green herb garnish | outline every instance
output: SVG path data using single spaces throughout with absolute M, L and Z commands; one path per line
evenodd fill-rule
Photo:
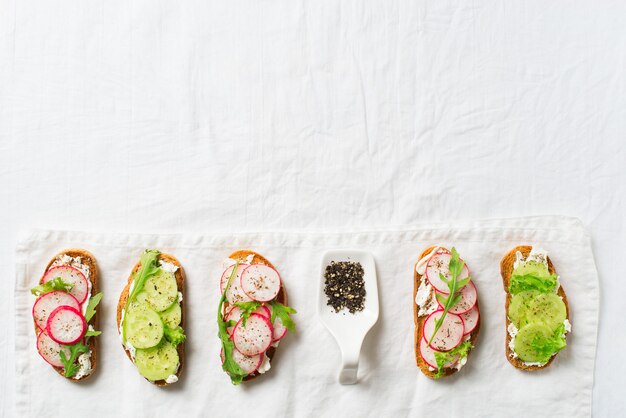
M 258 309 L 262 304 L 259 302 L 253 301 L 250 301 L 246 302 L 235 302 L 234 305 L 240 308 L 242 311 L 241 317 L 243 321 L 242 320 L 242 325 L 244 325 L 245 327 L 246 322 L 249 317 L 251 313 Z
M 177 346 L 185 341 L 186 337 L 183 328 L 179 326 L 175 328 L 172 328 L 165 323 L 164 324 L 164 338 L 175 346 Z
M 280 318 L 283 324 L 290 332 L 295 333 L 295 322 L 291 319 L 290 314 L 294 314 L 298 312 L 290 307 L 281 304 L 275 301 L 268 302 L 272 308 L 272 313 L 270 321 L 274 323 L 277 316 Z
M 91 330 L 87 330 L 84 336 L 87 337 L 97 336 L 101 335 L 102 332 L 101 331 Z
M 72 289 L 73 285 L 64 281 L 61 277 L 57 277 L 45 283 L 39 285 L 31 289 L 31 293 L 36 296 L 40 296 L 47 293 L 54 291 L 60 290 L 68 292 Z
M 87 306 L 85 314 L 85 318 L 86 322 L 89 322 L 96 312 L 95 308 L 99 303 L 104 295 L 102 294 L 104 293 L 100 292 L 90 298 L 89 302 Z
M 470 276 L 460 280 L 458 278 L 462 271 L 464 266 L 464 261 L 460 260 L 459 254 L 453 246 L 451 253 L 451 258 L 449 264 L 449 269 L 451 278 L 447 279 L 442 273 L 439 273 L 441 280 L 449 287 L 449 293 L 447 296 L 439 293 L 436 293 L 437 300 L 441 303 L 444 308 L 443 314 L 435 321 L 435 328 L 431 337 L 429 338 L 428 342 L 429 346 L 440 328 L 449 310 L 459 302 L 462 296 L 459 291 L 471 280 Z
M 64 351 L 60 351 L 60 356 L 61 360 L 64 365 L 64 377 L 73 377 L 78 371 L 79 367 L 76 363 L 77 358 L 80 354 L 89 352 L 89 348 L 85 345 L 80 342 L 73 345 L 67 346 L 70 351 L 70 356 L 71 357 L 67 358 Z
M 231 382 L 235 385 L 239 385 L 247 375 L 235 361 L 233 357 L 234 343 L 231 339 L 226 329 L 235 321 L 224 321 L 222 311 L 224 303 L 226 300 L 226 293 L 230 287 L 232 281 L 236 274 L 239 263 L 239 261 L 237 261 L 234 266 L 231 274 L 221 296 L 218 307 L 218 316 L 217 320 L 218 326 L 218 332 L 223 348 L 223 361 L 222 368 L 231 377 Z
M 442 352 L 434 351 L 435 358 L 437 366 L 437 373 L 433 377 L 437 379 L 443 376 L 444 372 L 443 366 L 448 363 L 454 360 L 458 356 L 459 363 L 462 359 L 467 357 L 469 352 L 473 347 L 472 343 L 468 340 L 469 341 L 465 341 L 458 346 L 451 350 L 447 352 Z

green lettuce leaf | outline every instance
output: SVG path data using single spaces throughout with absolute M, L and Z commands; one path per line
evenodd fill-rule
M 68 292 L 72 289 L 73 285 L 64 281 L 61 277 L 57 277 L 45 283 L 32 288 L 31 293 L 36 296 L 40 296 L 47 293 L 54 291 L 60 290 Z
M 564 324 L 561 324 L 554 332 L 552 336 L 547 338 L 543 337 L 536 337 L 532 340 L 530 345 L 538 355 L 540 364 L 548 361 L 552 356 L 566 347 L 565 331 Z
M 454 360 L 459 355 L 458 361 L 460 361 L 468 356 L 469 351 L 474 347 L 469 340 L 465 341 L 458 346 L 451 350 L 447 352 L 440 352 L 434 351 L 435 358 L 437 365 L 437 372 L 434 377 L 436 380 L 444 375 L 444 370 L 443 366 L 447 363 Z
M 531 274 L 522 275 L 514 274 L 511 277 L 509 288 L 509 292 L 514 295 L 523 291 L 536 290 L 545 293 L 550 293 L 556 291 L 557 281 L 557 275 L 553 274 L 546 277 L 541 277 Z

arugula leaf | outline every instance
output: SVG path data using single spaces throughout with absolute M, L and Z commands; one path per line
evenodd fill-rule
M 566 347 L 566 344 L 564 324 L 560 324 L 554 332 L 552 336 L 546 337 L 535 336 L 531 342 L 530 345 L 538 355 L 540 358 L 539 362 L 544 363 L 548 361 L 552 356 Z
M 101 335 L 102 332 L 101 331 L 91 330 L 87 330 L 84 336 L 86 337 L 97 336 Z
M 283 324 L 290 332 L 295 333 L 295 324 L 289 315 L 297 313 L 295 309 L 281 304 L 275 301 L 268 302 L 272 308 L 272 312 L 270 320 L 273 324 L 277 316 L 280 318 Z
M 160 255 L 160 251 L 156 250 L 146 250 L 142 255 L 140 259 L 140 269 L 133 275 L 134 285 L 132 290 L 127 298 L 124 310 L 127 312 L 130 304 L 142 290 L 148 278 L 158 272 L 160 268 L 157 263 L 158 257 Z M 126 344 L 125 331 L 125 316 L 122 321 L 122 343 Z
M 447 296 L 437 294 L 437 298 L 444 307 L 443 313 L 435 322 L 435 328 L 432 335 L 428 341 L 430 345 L 436 334 L 442 325 L 445 318 L 450 308 L 456 305 L 462 297 L 460 291 L 471 279 L 470 275 L 464 279 L 458 280 L 458 277 L 463 270 L 465 264 L 463 260 L 461 260 L 457 250 L 453 247 L 451 251 L 451 258 L 449 264 L 449 269 L 451 278 L 448 281 L 442 273 L 439 273 L 441 280 L 448 284 L 449 292 Z
M 509 292 L 512 294 L 516 294 L 524 291 L 533 290 L 537 290 L 543 293 L 550 293 L 556 291 L 557 281 L 557 274 L 552 274 L 547 277 L 541 277 L 531 274 L 521 275 L 513 274 L 510 281 Z
M 65 377 L 72 377 L 78 372 L 79 366 L 76 362 L 78 357 L 80 354 L 89 352 L 89 348 L 80 342 L 73 345 L 67 346 L 70 350 L 70 356 L 71 357 L 67 358 L 64 351 L 60 351 L 60 356 L 61 360 L 64 365 L 64 373 Z
M 103 292 L 100 292 L 90 298 L 89 302 L 87 306 L 85 314 L 85 318 L 86 322 L 89 322 L 94 315 L 95 315 L 96 311 L 95 309 L 101 300 L 103 296 Z
M 235 361 L 233 357 L 234 343 L 230 338 L 230 336 L 227 331 L 227 327 L 234 321 L 224 321 L 222 311 L 224 302 L 226 301 L 226 293 L 230 287 L 233 279 L 235 277 L 239 262 L 238 260 L 234 266 L 231 274 L 221 296 L 218 306 L 217 316 L 218 334 L 222 343 L 223 351 L 223 360 L 222 369 L 230 376 L 231 382 L 235 385 L 239 385 L 247 375 Z
M 183 328 L 179 326 L 175 328 L 171 328 L 171 327 L 164 323 L 164 338 L 175 346 L 177 346 L 185 341 L 186 337 Z
M 449 362 L 453 361 L 458 355 L 458 361 L 459 361 L 468 356 L 469 351 L 474 347 L 469 340 L 465 341 L 458 346 L 451 350 L 447 352 L 441 352 L 435 351 L 434 353 L 437 366 L 437 372 L 433 378 L 437 379 L 443 376 L 444 372 L 443 366 Z
M 32 288 L 31 293 L 36 296 L 40 296 L 47 293 L 54 291 L 61 290 L 68 292 L 72 289 L 73 285 L 64 281 L 61 277 L 57 277 L 45 283 Z
M 254 301 L 250 301 L 248 302 L 236 302 L 234 305 L 238 307 L 242 310 L 242 313 L 241 318 L 243 318 L 243 320 L 242 324 L 245 326 L 247 320 L 252 312 L 253 312 L 261 306 L 261 303 Z

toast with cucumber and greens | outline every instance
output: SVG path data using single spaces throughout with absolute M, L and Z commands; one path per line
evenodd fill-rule
M 145 379 L 158 386 L 166 386 L 177 382 L 182 371 L 185 353 L 184 310 L 184 286 L 185 276 L 183 268 L 179 261 L 172 256 L 156 250 L 146 250 L 142 255 L 140 261 L 136 264 L 120 297 L 117 309 L 117 323 L 123 347 L 128 357 Z
M 437 379 L 454 374 L 466 364 L 469 354 L 474 347 L 480 330 L 480 313 L 477 290 L 467 266 L 453 246 L 451 251 L 443 247 L 435 246 L 426 249 L 421 255 L 414 268 L 414 283 L 413 302 L 415 329 L 415 352 L 416 362 L 423 374 L 432 379 Z
M 234 385 L 251 380 L 270 370 L 270 363 L 280 342 L 288 332 L 295 332 L 295 325 L 290 315 L 297 312 L 287 305 L 287 294 L 280 276 L 274 266 L 263 255 L 247 250 L 241 250 L 233 253 L 225 260 L 220 281 L 220 298 L 217 312 L 218 320 L 218 334 L 222 344 L 221 356 L 223 369 L 229 376 Z
M 552 262 L 544 250 L 529 246 L 518 246 L 507 253 L 502 259 L 500 264 L 503 283 L 506 294 L 505 308 L 506 312 L 506 356 L 509 362 L 518 369 L 529 371 L 542 369 L 550 365 L 557 353 L 566 347 L 566 336 L 571 330 L 568 300 Z
M 95 309 L 104 294 L 99 293 L 99 279 L 96 258 L 90 253 L 81 249 L 68 249 L 57 254 L 48 264 L 37 286 L 31 289 L 31 293 L 37 297 L 32 309 L 35 330 L 37 337 L 37 349 L 42 358 L 53 367 L 57 373 L 74 382 L 83 381 L 92 376 L 97 366 L 98 354 L 97 338 L 101 333 L 98 329 L 98 315 Z

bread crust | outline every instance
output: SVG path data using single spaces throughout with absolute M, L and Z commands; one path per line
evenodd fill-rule
M 185 329 L 185 301 L 186 301 L 184 288 L 185 274 L 183 267 L 179 261 L 173 256 L 166 253 L 160 253 L 158 259 L 174 264 L 178 267 L 177 271 L 174 273 L 177 285 L 178 291 L 183 294 L 183 299 L 180 303 L 181 307 L 181 322 L 180 326 Z M 127 283 L 122 292 L 119 299 L 117 309 L 117 328 L 119 329 L 121 322 L 122 312 L 125 308 L 134 274 L 141 268 L 141 263 L 139 260 L 132 270 L 129 276 Z M 185 341 L 177 346 L 180 364 L 176 374 L 180 378 L 185 360 Z M 164 387 L 171 384 L 163 380 L 152 381 L 145 379 L 159 387 Z M 134 364 L 134 362 L 130 355 L 129 351 L 122 345 L 125 352 L 130 361 Z
M 242 262 L 249 256 L 253 254 L 252 264 L 261 264 L 266 265 L 276 270 L 277 270 L 272 263 L 259 253 L 249 250 L 238 250 L 229 255 L 229 258 Z M 287 293 L 281 276 L 281 287 L 279 292 L 275 299 L 279 303 L 286 306 L 288 302 Z M 276 351 L 276 347 L 271 346 L 265 353 L 271 364 L 271 361 Z M 261 375 L 262 374 L 256 372 L 243 378 L 243 381 L 249 381 Z M 228 302 L 224 302 L 224 312 L 226 312 L 228 307 Z
M 419 286 L 425 278 L 425 277 L 417 273 L 417 263 L 430 252 L 437 247 L 435 246 L 431 246 L 422 252 L 414 266 L 413 270 L 414 274 L 414 287 L 412 303 L 413 307 L 413 313 L 415 325 L 415 332 L 414 345 L 416 362 L 423 374 L 432 379 L 433 379 L 437 372 L 429 370 L 429 366 L 422 357 L 419 347 L 420 342 L 423 337 L 423 326 L 427 316 L 418 317 L 418 308 L 415 300 Z M 481 316 L 479 315 L 478 323 L 476 327 L 470 334 L 470 340 L 474 348 L 478 337 L 480 329 Z M 446 377 L 454 374 L 459 371 L 455 368 L 446 368 L 441 377 Z M 480 313 L 479 299 L 477 297 L 476 305 Z M 473 347 L 468 354 L 468 358 L 473 349 Z M 443 246 L 439 248 L 445 249 Z
M 90 298 L 99 292 L 99 278 L 97 262 L 95 257 L 89 252 L 83 249 L 76 249 L 72 248 L 61 251 L 52 258 L 47 265 L 39 281 L 42 285 L 45 275 L 57 258 L 63 255 L 67 255 L 74 258 L 81 257 L 81 262 L 89 267 L 91 287 Z M 91 353 L 91 364 L 92 372 L 78 379 L 64 376 L 63 368 L 59 368 L 51 366 L 59 375 L 73 382 L 82 382 L 94 375 L 98 364 L 98 338 L 92 337 L 86 341 Z M 88 325 L 92 325 L 95 329 L 99 329 L 99 313 L 97 309 L 94 315 Z M 35 334 L 38 335 L 38 328 L 34 320 Z
M 512 273 L 514 269 L 513 267 L 516 260 L 516 252 L 520 251 L 525 258 L 530 254 L 533 246 L 523 245 L 514 248 L 504 255 L 500 263 L 500 268 L 504 289 L 506 294 L 505 305 L 505 319 L 506 323 L 505 334 L 505 347 L 507 360 L 515 367 L 521 370 L 530 371 L 538 370 L 546 368 L 551 364 L 558 354 L 553 355 L 547 363 L 541 366 L 535 365 L 529 366 L 519 359 L 512 357 L 513 350 L 510 349 L 509 345 L 511 338 L 508 332 L 508 327 L 511 322 L 508 317 L 509 304 L 512 297 L 508 290 Z M 562 285 L 558 289 L 557 294 L 562 297 L 564 303 L 566 308 L 566 318 L 569 318 L 569 306 L 567 298 Z M 557 274 L 552 262 L 548 256 L 547 259 L 548 267 L 550 274 Z

